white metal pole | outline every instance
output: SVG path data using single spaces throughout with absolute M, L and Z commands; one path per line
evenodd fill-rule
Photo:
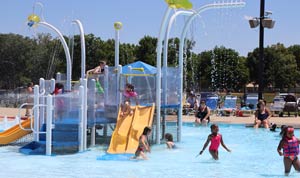
M 55 89 L 55 79 L 52 78 L 50 81 L 50 92 L 52 93 Z
M 168 24 L 165 34 L 164 40 L 163 55 L 163 81 L 162 79 L 163 87 L 163 104 L 166 105 L 167 103 L 167 82 L 168 84 L 167 78 L 168 60 L 168 43 L 170 31 L 174 21 L 178 15 L 184 15 L 189 16 L 193 14 L 193 12 L 192 11 L 180 10 L 178 11 L 176 11 L 171 17 Z M 165 116 L 166 112 L 166 109 L 164 109 L 164 112 L 163 125 L 165 128 L 166 122 Z M 165 130 L 163 127 L 163 133 Z M 180 100 L 179 102 L 181 102 Z
M 71 91 L 71 87 L 72 71 L 72 65 L 69 49 L 67 44 L 63 36 L 59 30 L 52 25 L 46 22 L 39 22 L 39 24 L 43 25 L 53 30 L 58 36 L 62 44 L 64 49 L 67 62 L 67 75 L 66 90 Z
M 115 30 L 115 66 L 116 68 L 119 64 L 119 30 Z
M 89 116 L 90 122 L 95 123 L 96 119 L 95 116 L 96 118 L 95 102 L 96 104 L 96 83 L 95 79 L 92 79 L 90 85 L 89 93 L 90 93 L 89 97 L 91 98 L 89 101 L 89 107 L 90 105 L 89 112 L 90 113 L 92 114 Z M 94 142 L 95 142 L 95 138 L 92 138 L 91 136 L 91 143 Z
M 45 117 L 45 108 L 43 107 L 37 107 L 33 110 L 36 111 L 37 111 L 37 117 L 34 117 L 34 126 L 35 134 L 33 134 L 38 136 L 34 136 L 38 139 L 35 141 L 39 141 L 39 129 L 40 123 L 44 123 Z M 39 89 L 36 91 L 39 91 L 38 97 L 35 102 L 34 105 L 38 106 L 40 104 L 42 105 L 46 103 L 46 99 L 45 97 L 46 91 L 45 86 L 45 82 L 44 78 L 40 78 L 39 83 Z
M 83 26 L 80 20 L 74 20 L 73 22 L 77 24 L 79 28 L 80 33 L 81 47 L 81 77 L 82 79 L 85 78 L 86 64 L 86 55 L 85 40 L 84 31 Z
M 175 20 L 177 16 L 182 15 L 184 15 L 189 16 L 193 14 L 193 12 L 191 11 L 179 10 L 181 11 L 176 11 L 171 17 L 168 24 L 165 34 L 164 40 L 163 55 L 163 65 L 164 69 L 163 74 L 164 74 L 163 77 L 165 77 L 167 72 L 166 73 L 167 69 L 166 71 L 168 65 L 167 60 L 168 62 L 168 43 L 170 31 L 174 21 Z M 164 88 L 165 90 L 165 85 Z
M 84 92 L 83 90 L 84 94 L 83 92 L 84 99 L 83 112 L 84 112 L 83 115 L 83 122 L 84 120 L 83 125 L 83 149 L 84 151 L 87 150 L 87 79 L 83 79 L 82 82 L 83 82 L 83 86 Z
M 109 78 L 108 79 L 109 72 L 107 64 L 105 67 L 104 80 L 104 85 L 103 83 L 104 87 L 103 85 L 104 89 L 104 105 L 108 104 L 110 103 L 108 94 Z
M 56 80 L 57 82 L 61 82 L 62 78 L 61 80 L 61 74 L 62 73 L 58 72 L 56 74 Z
M 83 109 L 84 113 L 83 118 L 86 125 L 87 125 L 87 107 L 88 109 L 87 104 L 87 79 L 83 79 L 84 96 L 84 102 Z M 85 138 L 85 145 L 88 145 L 87 144 L 87 138 Z M 86 146 L 85 146 L 86 149 L 87 146 Z
M 121 101 L 120 102 L 121 98 L 122 93 L 120 91 L 121 87 L 122 87 L 124 86 L 120 86 L 120 78 L 122 71 L 122 66 L 120 65 L 118 65 L 117 72 L 117 85 L 116 89 L 117 97 L 117 104 L 116 102 L 117 106 L 119 106 Z
M 96 134 L 96 129 L 95 124 L 93 124 L 91 132 L 91 146 L 95 146 Z
M 114 23 L 115 33 L 115 68 L 117 68 L 119 64 L 119 42 L 120 40 L 119 35 L 119 31 L 122 27 L 122 23 L 120 22 L 116 22 Z
M 40 94 L 43 95 L 45 94 L 45 82 L 44 78 L 40 78 L 39 80 L 39 84 Z
M 34 120 L 34 128 L 35 132 L 34 133 L 34 141 L 39 141 L 39 124 L 40 116 L 39 107 L 34 107 L 33 111 L 34 117 L 33 116 Z M 36 85 L 34 87 L 34 106 L 38 106 L 40 103 L 40 99 L 39 87 L 40 86 Z M 44 101 L 44 98 L 40 98 L 43 100 L 41 101 Z M 42 111 L 42 115 L 44 114 Z M 41 110 L 43 108 L 42 106 Z M 41 103 L 43 104 L 45 103 Z
M 52 152 L 51 146 L 52 144 L 52 118 L 53 106 L 52 95 L 49 94 L 47 97 L 47 116 L 46 133 L 46 155 L 51 156 Z
M 161 108 L 161 62 L 162 44 L 163 35 L 165 32 L 166 28 L 166 24 L 170 13 L 172 9 L 173 8 L 168 7 L 163 18 L 160 29 L 158 37 L 157 48 L 156 50 L 157 54 L 156 58 L 157 64 L 156 84 L 156 144 L 160 144 L 160 120 L 161 114 L 160 116 Z
M 79 152 L 82 152 L 83 150 L 84 145 L 83 141 L 84 136 L 83 132 L 84 118 L 84 89 L 82 85 L 79 88 L 79 98 L 80 102 L 79 117 L 79 126 L 78 130 L 79 144 Z

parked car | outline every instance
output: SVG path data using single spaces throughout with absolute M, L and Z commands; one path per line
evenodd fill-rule
M 296 96 L 293 94 L 289 94 L 285 96 L 284 100 L 285 102 L 283 110 L 283 113 L 287 112 L 288 114 L 289 117 L 292 112 L 295 116 L 296 118 L 298 114 L 298 109 L 297 100 Z
M 283 109 L 285 104 L 284 97 L 285 96 L 282 96 L 278 95 L 274 97 L 273 102 L 270 107 L 270 109 L 274 114 L 278 114 L 280 116 L 284 115 L 283 114 Z

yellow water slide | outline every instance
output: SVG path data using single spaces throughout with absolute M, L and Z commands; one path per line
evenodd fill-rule
M 31 133 L 31 131 L 27 131 L 23 130 L 19 127 L 19 124 L 16 125 L 0 133 L 0 145 L 3 145 L 8 144 L 12 142 L 17 140 L 17 139 L 21 138 L 26 135 L 30 133 Z M 31 119 L 27 119 L 21 123 L 22 127 L 27 129 L 30 128 L 31 124 Z
M 141 136 L 143 131 L 146 126 L 151 126 L 152 124 L 155 107 L 154 103 L 152 106 L 138 106 L 132 107 L 133 113 L 124 117 L 120 116 L 121 110 L 119 110 L 118 115 L 116 127 L 113 133 L 110 144 L 109 149 L 106 151 L 109 153 L 135 153 L 136 150 L 138 146 L 139 137 Z

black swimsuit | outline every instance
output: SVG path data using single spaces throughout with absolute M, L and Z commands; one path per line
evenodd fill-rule
M 264 114 L 263 112 L 263 114 L 258 111 L 258 115 L 257 116 L 258 120 L 262 121 L 268 118 L 269 115 L 267 111 L 266 113 L 266 109 Z
M 198 109 L 197 116 L 197 118 L 200 118 L 201 123 L 205 117 L 208 113 L 207 105 L 203 111 L 201 111 L 201 105 Z M 207 118 L 209 124 L 210 121 L 210 117 Z

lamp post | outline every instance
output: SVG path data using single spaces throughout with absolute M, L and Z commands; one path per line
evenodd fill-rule
M 264 66 L 264 28 L 268 28 L 270 29 L 274 27 L 275 21 L 274 22 L 271 18 L 267 17 L 273 13 L 268 11 L 266 13 L 265 10 L 265 0 L 260 0 L 260 17 L 258 18 L 253 18 L 249 20 L 250 27 L 253 28 L 257 27 L 259 24 L 259 62 L 258 75 L 259 73 L 258 80 L 259 84 L 258 91 L 258 99 L 262 99 L 263 88 L 263 84 Z

